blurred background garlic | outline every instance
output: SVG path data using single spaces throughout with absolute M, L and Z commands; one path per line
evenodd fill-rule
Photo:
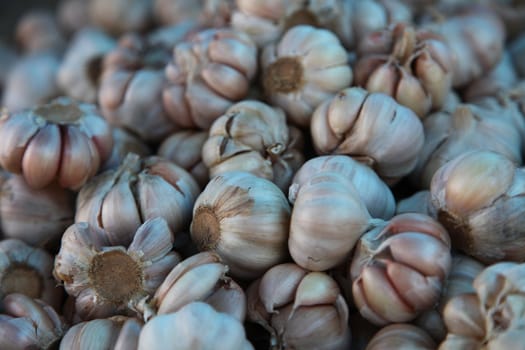
M 435 350 L 437 345 L 427 333 L 422 329 L 407 323 L 398 323 L 389 325 L 382 328 L 375 334 L 367 345 L 366 350 L 379 350 L 391 348 L 394 349 L 407 349 L 430 350 Z
M 323 272 L 310 272 L 292 263 L 283 263 L 275 266 L 267 270 L 262 277 L 252 282 L 247 289 L 248 309 L 248 321 L 262 325 L 270 334 L 272 348 L 280 349 L 325 350 L 348 349 L 351 341 L 351 333 L 348 323 L 348 307 L 342 295 L 336 282 L 327 274 Z
M 102 68 L 102 63 L 104 55 L 113 50 L 116 45 L 115 40 L 103 31 L 97 28 L 87 27 L 77 32 L 70 42 L 65 53 L 57 75 L 57 81 L 62 91 L 72 98 L 89 103 L 96 103 Z
M 54 52 L 58 53 L 62 51 L 65 46 L 65 38 L 54 15 L 51 11 L 44 9 L 35 9 L 25 13 L 17 22 L 14 35 L 17 43 L 22 52 L 26 54 L 41 52 Z
M 75 222 L 87 222 L 91 225 L 100 227 L 107 231 L 109 242 L 116 245 L 126 245 L 130 243 L 134 233 L 141 224 L 148 219 L 159 217 L 165 219 L 171 231 L 175 234 L 186 229 L 191 219 L 193 204 L 199 193 L 199 187 L 191 175 L 186 171 L 172 162 L 156 156 L 150 156 L 143 158 L 130 152 L 117 169 L 109 170 L 96 176 L 83 187 L 77 196 L 77 209 L 75 215 Z
M 523 349 L 523 337 L 525 326 L 523 322 L 524 311 L 522 306 L 525 304 L 523 278 L 525 270 L 525 264 L 521 263 L 501 262 L 487 267 L 479 273 L 473 282 L 475 292 L 460 294 L 449 300 L 444 309 L 444 320 L 447 327 L 448 333 L 444 341 L 439 346 L 439 350 L 472 349 Z
M 160 23 L 165 25 L 169 25 L 192 22 L 204 27 L 228 27 L 230 22 L 230 18 L 235 7 L 235 0 L 198 0 L 189 2 L 184 0 L 154 0 L 154 15 L 156 20 Z
M 318 29 L 309 25 L 299 25 L 289 29 L 278 42 L 267 44 L 261 54 L 261 65 L 262 69 L 261 78 L 265 96 L 270 103 L 281 108 L 286 112 L 290 122 L 304 128 L 309 126 L 312 113 L 317 106 L 324 100 L 335 95 L 340 90 L 350 85 L 353 78 L 352 70 L 347 61 L 347 53 L 337 37 L 330 30 Z
M 88 11 L 91 20 L 94 25 L 101 27 L 105 31 L 110 34 L 116 36 L 129 32 L 138 32 L 146 30 L 153 20 L 153 0 L 114 0 L 110 2 L 102 0 L 89 0 Z
M 202 148 L 208 137 L 208 131 L 192 130 L 181 130 L 173 133 L 166 137 L 159 146 L 157 152 L 158 155 L 172 161 L 186 170 L 193 176 L 201 188 L 205 187 L 209 180 L 209 171 L 202 159 Z
M 40 189 L 34 189 L 29 186 L 21 175 L 6 175 L 6 179 L 0 186 L 0 223 L 4 237 L 20 239 L 28 244 L 46 249 L 52 252 L 56 251 L 60 243 L 61 236 L 67 227 L 73 223 L 75 212 L 75 197 L 73 192 L 53 184 Z
M 352 257 L 349 272 L 351 279 L 353 300 L 361 315 L 376 325 L 412 321 L 422 312 L 433 307 L 439 299 L 451 266 L 451 254 L 450 239 L 447 232 L 442 225 L 427 215 L 415 213 L 399 214 L 383 224 L 378 224 L 359 239 Z
M 234 280 L 227 276 L 228 268 L 217 254 L 213 252 L 200 252 L 178 263 L 170 272 L 156 291 L 152 299 L 142 306 L 144 316 L 147 320 L 152 316 L 176 312 L 187 304 L 197 301 L 202 301 L 212 306 L 216 311 L 228 314 L 242 322 L 245 320 L 247 304 L 244 291 Z
M 195 202 L 190 230 L 192 239 L 200 251 L 214 251 L 219 255 L 224 263 L 229 267 L 231 275 L 236 278 L 252 280 L 260 276 L 270 267 L 283 262 L 289 258 L 287 246 L 290 218 L 290 206 L 283 192 L 272 182 L 249 173 L 236 171 L 223 173 L 212 178 Z
M 2 262 L 0 266 L 0 300 L 4 299 L 5 296 L 12 293 L 20 293 L 34 299 L 39 299 L 54 308 L 56 312 L 60 312 L 62 307 L 64 291 L 62 287 L 56 285 L 56 282 L 52 274 L 54 256 L 40 248 L 33 247 L 17 239 L 4 239 L 0 241 L 0 254 Z
M 525 173 L 523 168 L 519 168 L 510 160 L 501 154 L 489 151 L 470 151 L 456 157 L 437 170 L 433 177 L 430 188 L 431 196 L 431 213 L 449 232 L 453 247 L 460 250 L 484 263 L 492 263 L 505 260 L 522 261 L 525 257 L 525 227 L 523 185 Z
M 0 303 L 0 348 L 5 349 L 51 349 L 56 348 L 67 328 L 67 326 L 55 310 L 44 302 L 19 293 L 13 293 L 4 297 Z
M 381 92 L 393 97 L 397 102 L 411 109 L 422 119 L 431 111 L 441 109 L 452 86 L 453 54 L 441 36 L 417 28 L 403 23 L 399 23 L 384 30 L 370 33 L 360 41 L 357 50 L 358 59 L 354 66 L 355 76 L 355 84 L 364 88 L 370 92 Z
M 127 350 L 136 349 L 138 345 L 138 337 L 143 326 L 143 322 L 136 318 L 123 316 L 112 316 L 110 317 L 91 320 L 77 323 L 67 330 L 60 342 L 60 350 L 102 349 L 123 350 Z
M 90 178 L 94 176 L 102 163 L 110 154 L 113 141 L 110 127 L 99 113 L 95 105 L 77 102 L 65 97 L 61 97 L 45 104 L 13 113 L 4 113 L 0 118 L 0 163 L 3 168 L 13 173 L 22 174 L 28 185 L 32 188 L 42 188 L 56 181 L 60 187 L 77 190 Z
M 208 29 L 196 33 L 187 40 L 176 45 L 173 51 L 173 60 L 166 66 L 165 73 L 168 82 L 163 92 L 163 105 L 173 121 L 182 128 L 190 128 L 209 129 L 214 120 L 220 116 L 235 102 L 244 99 L 248 94 L 250 84 L 257 71 L 257 48 L 249 36 L 244 33 L 228 28 Z
M 137 306 L 141 300 L 153 294 L 172 268 L 180 261 L 179 255 L 172 250 L 173 240 L 173 235 L 164 219 L 160 218 L 146 220 L 134 233 L 132 242 L 128 245 L 112 245 L 109 240 L 107 232 L 95 226 L 84 223 L 76 223 L 69 227 L 63 235 L 60 250 L 56 256 L 53 274 L 57 280 L 62 282 L 67 293 L 75 298 L 75 311 L 80 319 L 85 320 L 108 317 L 116 315 L 133 315 L 137 310 Z
M 92 24 L 89 14 L 89 0 L 59 0 L 57 4 L 56 14 L 58 23 L 69 39 L 77 32 Z
M 163 349 L 168 343 L 172 349 L 181 350 L 203 350 L 207 349 L 228 350 L 250 350 L 254 348 L 246 338 L 245 329 L 240 321 L 230 315 L 217 311 L 208 304 L 201 302 L 191 302 L 176 312 L 156 316 L 144 325 L 139 335 L 138 350 Z
M 274 108 L 262 102 L 254 100 L 244 100 L 233 105 L 220 117 L 213 123 L 202 149 L 202 161 L 209 169 L 210 177 L 230 171 L 246 171 L 272 181 L 280 188 L 286 192 L 293 176 L 304 160 L 303 151 L 303 136 L 300 130 L 287 124 L 284 112 L 279 108 Z
M 399 104 L 391 97 L 383 93 L 369 92 L 362 88 L 352 87 L 341 90 L 334 96 L 321 103 L 314 111 L 310 127 L 313 144 L 318 154 L 346 154 L 366 163 L 374 169 L 380 177 L 388 183 L 394 183 L 412 171 L 416 165 L 418 155 L 423 147 L 425 138 L 422 123 L 412 110 Z

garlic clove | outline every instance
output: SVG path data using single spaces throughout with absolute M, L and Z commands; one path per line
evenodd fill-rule
M 267 313 L 271 313 L 275 312 L 275 308 L 279 308 L 291 302 L 294 298 L 297 287 L 308 271 L 293 263 L 282 263 L 271 268 L 263 275 L 258 284 L 258 295 Z
M 232 102 L 218 92 L 212 90 L 200 82 L 195 82 L 188 86 L 187 87 L 185 96 L 190 109 L 192 112 L 194 124 L 201 129 L 209 129 L 215 119 L 231 106 Z
M 449 330 L 454 330 L 454 334 L 467 338 L 473 338 L 481 341 L 485 337 L 485 333 L 484 317 L 480 308 L 479 300 L 476 295 L 471 293 L 456 296 L 448 301 L 443 311 L 443 317 L 446 325 Z
M 249 87 L 249 82 L 243 74 L 237 70 L 227 65 L 216 63 L 210 63 L 202 70 L 201 75 L 204 80 L 212 89 L 233 100 L 239 100 L 245 97 Z
M 366 348 L 368 350 L 376 350 L 385 349 L 394 346 L 401 349 L 410 349 L 427 350 L 436 349 L 436 345 L 430 336 L 423 330 L 411 324 L 401 323 L 386 326 L 382 328 L 377 332 L 374 335 L 370 340 Z
M 137 258 L 143 261 L 150 261 L 155 262 L 170 252 L 174 240 L 173 235 L 164 219 L 157 217 L 145 221 L 137 230 L 131 243 L 128 248 L 128 253 L 137 255 Z
M 215 291 L 204 300 L 207 304 L 211 305 L 216 311 L 230 315 L 242 322 L 245 320 L 247 311 L 247 303 L 245 294 L 242 288 L 232 279 L 227 279 L 229 280 L 219 283 L 221 284 L 216 291 Z
M 138 345 L 138 341 L 143 325 L 144 324 L 137 319 L 133 318 L 130 318 L 125 321 L 120 330 L 117 338 L 114 344 L 113 350 L 125 350 L 136 349 Z
M 331 304 L 336 302 L 338 296 L 340 296 L 340 291 L 336 281 L 324 273 L 318 272 L 310 272 L 304 276 L 297 287 L 293 307 L 293 311 L 302 306 L 308 306 L 320 304 Z
M 34 118 L 27 118 L 23 113 L 8 114 L 7 111 L 2 111 L 2 114 L 0 118 L 0 139 L 4 141 L 0 143 L 0 161 L 3 168 L 11 172 L 19 173 L 22 172 L 22 162 L 26 147 L 37 132 L 43 127 L 43 123 Z

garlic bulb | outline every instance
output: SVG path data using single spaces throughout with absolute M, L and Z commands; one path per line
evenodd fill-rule
M 172 313 L 177 311 L 184 306 L 194 301 L 202 301 L 214 307 L 216 311 L 228 314 L 243 322 L 246 315 L 246 297 L 241 287 L 233 280 L 225 275 L 229 269 L 215 252 L 200 252 L 182 261 L 173 268 L 156 291 L 152 299 L 144 307 L 144 314 L 146 318 L 156 315 Z
M 431 214 L 441 222 L 449 232 L 453 247 L 460 250 L 484 263 L 492 263 L 505 260 L 518 261 L 525 259 L 525 220 L 523 214 L 524 208 L 523 184 L 525 180 L 525 169 L 516 167 L 513 162 L 500 154 L 488 151 L 472 151 L 463 154 L 453 159 L 437 170 L 433 177 L 430 188 L 431 194 Z
M 64 322 L 54 309 L 41 300 L 31 298 L 23 294 L 16 293 L 12 293 L 3 298 L 2 302 L 2 314 L 0 314 L 0 348 L 8 350 L 13 349 L 54 349 L 62 337 L 67 328 Z
M 209 173 L 208 169 L 202 160 L 202 148 L 208 137 L 208 131 L 188 130 L 181 130 L 173 133 L 163 140 L 158 149 L 157 154 L 160 156 L 172 161 L 186 170 L 193 176 L 201 188 L 205 187 L 209 180 Z
M 412 171 L 416 165 L 418 155 L 424 145 L 424 135 L 422 123 L 413 111 L 399 104 L 391 97 L 382 93 L 372 93 L 358 87 L 350 87 L 342 90 L 331 98 L 327 99 L 316 108 L 313 114 L 310 129 L 314 146 L 318 153 L 345 154 L 366 162 L 376 171 L 379 176 L 388 182 L 395 182 Z
M 39 299 L 48 304 L 57 310 L 61 310 L 63 299 L 63 289 L 56 286 L 56 282 L 52 274 L 53 266 L 53 256 L 44 250 L 28 245 L 22 241 L 15 239 L 5 239 L 0 241 L 0 255 L 2 258 L 2 263 L 0 266 L 0 300 L 10 293 L 20 293 L 26 295 L 31 298 Z
M 266 271 L 263 276 L 250 284 L 247 290 L 248 306 L 248 320 L 262 325 L 270 334 L 272 348 L 280 349 L 325 350 L 349 349 L 351 334 L 348 325 L 348 307 L 341 293 L 337 284 L 328 274 L 321 272 L 310 272 L 292 263 L 283 263 L 275 266 Z
M 288 188 L 295 172 L 304 161 L 303 149 L 303 137 L 301 131 L 292 126 L 287 126 L 284 112 L 279 108 L 274 108 L 262 102 L 254 100 L 246 100 L 232 105 L 226 112 L 213 123 L 209 131 L 209 135 L 202 148 L 202 161 L 209 169 L 210 177 L 229 171 L 246 171 L 272 181 L 285 192 Z
M 523 296 L 525 289 L 523 285 L 523 277 L 525 270 L 525 264 L 520 263 L 502 262 L 487 267 L 474 279 L 473 286 L 476 292 L 457 295 L 446 304 L 444 311 L 444 319 L 448 332 L 446 339 L 440 345 L 439 350 L 458 349 L 523 349 L 523 336 L 525 328 L 523 324 L 523 307 L 525 300 Z
M 59 245 L 61 236 L 67 227 L 73 223 L 75 208 L 74 192 L 58 187 L 55 183 L 40 189 L 30 188 L 22 176 L 12 174 L 0 186 L 0 224 L 4 237 L 19 239 L 31 245 L 45 248 L 51 250 Z
M 60 350 L 104 349 L 125 350 L 136 349 L 138 344 L 138 338 L 143 325 L 139 319 L 123 316 L 111 316 L 113 317 L 91 320 L 78 323 L 68 329 L 60 343 Z
M 95 105 L 76 102 L 68 98 L 58 98 L 47 104 L 13 113 L 4 113 L 0 118 L 0 165 L 5 169 L 11 172 L 23 175 L 28 185 L 33 188 L 42 188 L 56 181 L 61 187 L 77 190 L 89 179 L 95 175 L 101 164 L 110 154 L 113 141 L 109 125 L 99 113 Z
M 60 52 L 63 48 L 65 44 L 65 38 L 58 24 L 54 15 L 51 11 L 43 9 L 34 9 L 26 12 L 16 21 L 16 26 L 14 29 L 14 37 L 19 48 L 26 54 L 31 54 L 48 51 Z
M 248 35 L 228 28 L 220 29 L 206 29 L 192 35 L 190 39 L 177 44 L 173 50 L 173 59 L 166 67 L 165 72 L 167 83 L 163 91 L 163 105 L 172 120 L 182 128 L 192 128 L 209 129 L 214 120 L 223 114 L 233 103 L 246 97 L 249 91 L 250 82 L 254 77 L 257 70 L 257 48 Z
M 376 333 L 367 345 L 366 350 L 397 349 L 402 349 L 435 350 L 437 346 L 430 336 L 422 329 L 410 324 L 404 323 L 398 323 L 386 326 Z
M 340 90 L 350 85 L 353 77 L 352 70 L 347 61 L 347 53 L 336 36 L 329 30 L 316 28 L 308 25 L 299 25 L 289 29 L 278 42 L 266 45 L 261 53 L 262 81 L 264 91 L 270 103 L 283 109 L 293 123 L 303 127 L 308 126 L 314 109 L 324 100 L 333 96 Z
M 112 127 L 113 145 L 110 156 L 108 158 L 103 164 L 99 172 L 100 173 L 110 169 L 117 169 L 123 162 L 128 153 L 133 153 L 142 157 L 146 157 L 152 154 L 152 151 L 148 144 L 132 133 L 123 128 L 117 127 Z
M 170 229 L 174 234 L 187 228 L 191 218 L 191 213 L 194 202 L 199 193 L 199 187 L 190 174 L 180 167 L 169 161 L 159 157 L 153 156 L 142 158 L 135 154 L 129 153 L 119 168 L 98 175 L 82 188 L 77 197 L 77 209 L 75 215 L 75 222 L 86 222 L 104 229 L 108 232 L 108 238 L 111 243 L 125 245 L 129 244 L 136 229 L 147 219 L 161 217 L 167 221 Z
M 63 283 L 67 293 L 75 298 L 75 311 L 82 320 L 107 317 L 119 314 L 132 314 L 141 300 L 153 295 L 168 273 L 180 260 L 178 254 L 172 250 L 173 236 L 168 227 L 166 221 L 160 218 L 146 220 L 134 233 L 133 240 L 128 246 L 112 245 L 108 238 L 108 233 L 95 226 L 84 223 L 77 223 L 69 227 L 63 235 L 61 248 L 55 259 L 54 274 L 57 279 Z
M 296 173 L 289 189 L 288 197 L 290 202 L 294 203 L 301 186 L 311 178 L 320 172 L 334 172 L 342 175 L 351 181 L 366 206 L 366 207 L 372 218 L 390 219 L 394 215 L 395 207 L 395 202 L 394 197 L 390 189 L 378 176 L 371 168 L 347 156 L 341 155 L 329 155 L 325 156 L 317 156 L 310 159 L 302 165 Z
M 101 30 L 92 27 L 88 27 L 77 32 L 71 41 L 58 71 L 57 82 L 61 89 L 71 97 L 78 100 L 90 103 L 96 103 L 103 56 L 112 50 L 116 44 L 115 40 Z
M 389 221 L 377 226 L 363 235 L 357 244 L 352 258 L 349 273 L 352 280 L 352 289 L 353 299 L 362 316 L 377 325 L 410 321 L 417 317 L 422 311 L 432 308 L 439 299 L 445 281 L 449 272 L 451 264 L 450 239 L 444 227 L 427 215 L 414 213 L 396 215 Z
M 197 199 L 193 208 L 193 218 L 190 229 L 192 239 L 201 251 L 210 250 L 216 252 L 230 269 L 231 275 L 243 279 L 255 279 L 270 267 L 282 262 L 288 258 L 287 244 L 290 218 L 290 206 L 282 191 L 270 181 L 246 172 L 229 172 L 213 177 Z
M 110 2 L 102 0 L 93 0 L 89 2 L 88 10 L 90 18 L 94 25 L 102 28 L 107 32 L 115 36 L 130 32 L 138 32 L 145 29 L 152 24 L 153 16 L 153 0 L 114 0 Z
M 403 23 L 399 23 L 384 30 L 370 33 L 360 41 L 357 49 L 358 59 L 354 67 L 356 85 L 361 86 L 370 92 L 381 92 L 393 97 L 397 102 L 413 110 L 420 118 L 424 118 L 430 110 L 440 109 L 443 105 L 452 85 L 453 53 L 439 35 L 410 26 Z
M 225 27 L 229 26 L 230 18 L 235 5 L 235 0 L 198 0 L 189 2 L 185 0 L 154 0 L 154 13 L 155 17 L 161 24 L 168 25 L 187 23 L 190 22 L 195 23 L 203 27 Z
M 164 315 L 158 315 L 145 324 L 140 334 L 137 350 L 157 350 L 164 349 L 168 343 L 171 350 L 203 350 L 207 349 L 226 350 L 250 350 L 254 348 L 247 339 L 242 323 L 230 315 L 216 311 L 208 304 L 201 302 L 191 302 L 176 312 Z
M 82 0 L 62 0 L 57 3 L 56 14 L 58 23 L 68 37 L 73 36 L 77 32 L 91 25 L 88 10 L 89 2 Z
M 314 271 L 325 271 L 342 263 L 349 255 L 359 238 L 372 223 L 372 219 L 363 201 L 351 181 L 342 174 L 325 171 L 312 176 L 301 185 L 297 193 L 291 216 L 288 246 L 291 255 L 294 261 L 303 268 Z

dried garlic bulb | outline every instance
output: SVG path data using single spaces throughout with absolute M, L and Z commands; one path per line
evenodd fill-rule
M 268 268 L 282 262 L 288 258 L 287 244 L 290 218 L 290 206 L 284 194 L 275 184 L 270 181 L 246 172 L 228 172 L 212 178 L 197 199 L 193 208 L 193 218 L 190 228 L 192 239 L 201 251 L 214 250 L 229 268 L 232 276 L 244 279 L 255 279 L 264 273 Z
M 310 125 L 311 116 L 315 108 L 324 100 L 333 96 L 339 91 L 351 84 L 353 77 L 352 70 L 348 63 L 346 51 L 335 34 L 325 29 L 320 29 L 307 25 L 299 25 L 289 29 L 278 42 L 267 44 L 261 53 L 262 81 L 264 92 L 271 104 L 282 108 L 293 123 L 303 127 Z
M 101 30 L 93 27 L 87 27 L 77 32 L 72 39 L 65 53 L 57 75 L 57 82 L 61 89 L 71 97 L 75 99 L 90 103 L 96 103 L 102 66 L 103 56 L 113 50 L 116 44 L 115 40 Z
M 112 317 L 80 322 L 68 329 L 60 343 L 60 350 L 104 349 L 121 350 L 137 349 L 139 335 L 143 325 L 142 321 L 134 318 L 123 316 L 112 316 Z
M 110 126 L 99 113 L 95 105 L 78 102 L 65 97 L 54 100 L 50 103 L 12 113 L 3 113 L 0 119 L 0 165 L 5 169 L 11 172 L 23 175 L 28 185 L 33 188 L 42 188 L 56 181 L 62 187 L 77 190 L 92 177 L 97 173 L 102 162 L 110 155 L 113 142 Z
M 477 275 L 473 283 L 475 292 L 471 293 L 460 294 L 450 300 L 445 306 L 443 314 L 448 333 L 446 338 L 439 346 L 440 350 L 478 349 L 482 350 L 495 349 L 523 349 L 523 336 L 525 328 L 523 321 L 524 312 L 523 305 L 525 304 L 523 278 L 525 271 L 525 264 L 521 263 L 501 262 L 487 267 Z
M 118 169 L 108 171 L 98 175 L 85 185 L 78 194 L 75 222 L 86 222 L 102 228 L 108 232 L 108 239 L 113 244 L 128 245 L 136 229 L 147 219 L 161 217 L 166 220 L 171 231 L 175 234 L 187 228 L 191 218 L 192 208 L 195 200 L 200 192 L 199 187 L 191 175 L 182 168 L 167 160 L 156 156 L 141 158 L 137 154 L 129 153 Z
M 174 122 L 182 128 L 193 128 L 208 129 L 216 118 L 222 115 L 234 102 L 244 99 L 248 94 L 251 81 L 254 77 L 257 70 L 257 48 L 248 35 L 228 28 L 210 29 L 203 30 L 191 36 L 189 40 L 177 44 L 173 51 L 173 60 L 166 66 L 165 73 L 168 82 L 163 93 L 163 103 L 164 107 Z
M 279 349 L 326 350 L 349 349 L 351 334 L 348 324 L 348 307 L 341 293 L 337 284 L 328 274 L 321 272 L 310 272 L 292 263 L 283 263 L 275 266 L 266 271 L 263 276 L 250 284 L 247 290 L 248 308 L 248 320 L 260 324 L 270 333 L 272 348 Z
M 354 67 L 356 85 L 361 86 L 370 92 L 381 92 L 393 97 L 397 102 L 413 110 L 420 118 L 424 118 L 429 111 L 440 109 L 443 105 L 452 85 L 453 53 L 440 36 L 403 23 L 399 23 L 394 26 L 377 32 L 371 32 L 360 41 L 357 49 L 358 59 Z
M 242 288 L 232 279 L 226 276 L 228 268 L 217 254 L 213 252 L 202 252 L 194 255 L 177 264 L 166 277 L 155 293 L 152 299 L 143 307 L 145 319 L 155 315 L 174 313 L 191 302 L 202 301 L 212 306 L 216 311 L 228 314 L 243 322 L 246 315 L 246 297 Z
M 422 123 L 412 110 L 399 104 L 391 97 L 383 93 L 372 93 L 358 87 L 351 87 L 341 91 L 331 98 L 327 99 L 317 107 L 313 114 L 310 128 L 314 147 L 319 154 L 345 154 L 366 162 L 376 171 L 378 175 L 388 183 L 395 182 L 412 171 L 416 165 L 418 155 L 424 144 L 424 133 Z
M 461 250 L 484 263 L 492 263 L 500 261 L 522 261 L 525 257 L 525 217 L 523 213 L 525 209 L 525 201 L 523 184 L 525 180 L 525 169 L 516 167 L 514 163 L 502 155 L 491 151 L 471 151 L 463 154 L 453 159 L 438 169 L 434 176 L 430 187 L 431 195 L 431 214 L 445 226 L 450 234 L 453 246 L 457 249 Z
M 94 25 L 100 27 L 105 31 L 115 36 L 130 32 L 139 32 L 147 29 L 148 26 L 151 25 L 153 18 L 153 0 L 114 0 L 110 1 L 100 0 L 90 0 L 88 8 L 90 18 Z
M 0 348 L 8 350 L 23 349 L 41 349 L 46 350 L 55 349 L 67 328 L 65 323 L 53 308 L 42 301 L 37 299 L 33 299 L 23 294 L 16 293 L 12 293 L 3 298 L 0 305 L 1 310 L 0 319 Z
M 208 131 L 190 130 L 181 130 L 173 133 L 166 137 L 159 146 L 157 153 L 160 156 L 172 161 L 186 170 L 193 176 L 201 188 L 205 187 L 209 180 L 209 173 L 208 169 L 202 160 L 202 148 L 208 137 Z
M 208 304 L 201 302 L 192 302 L 173 313 L 156 316 L 146 323 L 141 331 L 137 350 L 164 349 L 168 343 L 171 350 L 203 350 L 207 349 L 226 350 L 253 350 L 253 347 L 247 339 L 243 325 L 239 320 L 227 314 L 217 311 Z
M 10 293 L 20 293 L 26 295 L 31 298 L 39 299 L 48 304 L 57 310 L 61 310 L 63 299 L 63 289 L 56 286 L 56 282 L 52 274 L 53 266 L 53 256 L 44 250 L 39 248 L 33 247 L 17 239 L 5 239 L 0 241 L 0 254 L 2 262 L 0 266 L 0 300 Z
M 284 112 L 279 108 L 274 108 L 262 102 L 254 100 L 246 100 L 233 105 L 220 117 L 212 125 L 202 150 L 202 161 L 209 169 L 210 177 L 230 171 L 246 171 L 275 182 L 281 190 L 286 191 L 296 170 L 300 167 L 304 160 L 303 149 L 303 137 L 301 131 L 294 127 L 287 125 Z
M 0 186 L 0 225 L 2 229 L 3 236 L 7 238 L 16 238 L 34 246 L 44 247 L 50 250 L 58 246 L 62 234 L 68 226 L 73 223 L 75 212 L 75 197 L 73 192 L 53 184 L 40 189 L 33 189 L 28 185 L 22 176 L 11 175 Z
M 67 293 L 75 298 L 75 311 L 82 320 L 107 317 L 119 314 L 132 314 L 141 299 L 153 295 L 168 273 L 180 260 L 178 254 L 172 250 L 173 236 L 163 218 L 148 219 L 134 232 L 133 239 L 129 246 L 113 245 L 109 241 L 107 232 L 86 223 L 77 223 L 69 227 L 63 235 L 61 248 L 55 259 L 54 274 L 57 279 L 63 283 Z
M 163 70 L 170 59 L 172 47 L 184 38 L 192 28 L 191 26 L 180 26 L 163 33 L 153 32 L 147 36 L 143 36 L 133 33 L 122 36 L 115 49 L 105 55 L 103 60 L 98 99 L 104 117 L 113 125 L 126 128 L 136 134 L 146 142 L 159 142 L 177 128 L 167 115 L 167 111 L 162 106 L 162 96 L 166 81 Z
M 450 238 L 443 226 L 426 214 L 408 213 L 399 215 L 365 233 L 358 241 L 351 262 L 349 272 L 352 282 L 353 299 L 362 316 L 377 325 L 405 322 L 415 319 L 422 311 L 432 308 L 438 300 L 451 266 Z
M 363 201 L 351 181 L 345 176 L 336 172 L 325 171 L 309 177 L 298 189 L 291 215 L 288 244 L 289 251 L 294 261 L 303 268 L 314 271 L 324 271 L 343 263 L 347 258 L 361 235 L 369 228 L 373 221 Z
M 488 150 L 500 153 L 517 163 L 521 163 L 522 157 L 523 142 L 525 133 L 525 122 L 516 104 L 506 103 L 501 105 L 493 100 L 481 100 L 474 104 L 459 104 L 453 111 L 442 111 L 429 115 L 423 122 L 425 137 L 425 143 L 420 153 L 416 166 L 410 175 L 412 182 L 417 186 L 424 189 L 428 189 L 434 175 L 439 168 L 456 157 L 468 151 L 481 150 Z
M 366 206 L 366 207 L 372 218 L 390 219 L 394 214 L 396 205 L 394 197 L 390 189 L 378 176 L 371 168 L 347 156 L 340 155 L 315 156 L 305 162 L 297 172 L 294 177 L 288 193 L 288 198 L 291 203 L 295 203 L 297 193 L 303 184 L 311 178 L 321 172 L 334 172 L 344 176 L 352 183 Z
M 99 172 L 100 173 L 110 169 L 117 169 L 124 161 L 128 153 L 133 153 L 143 157 L 147 157 L 153 153 L 150 147 L 141 139 L 125 129 L 118 127 L 112 127 L 113 145 L 110 156 L 108 158 L 103 164 Z
M 400 349 L 429 350 L 435 350 L 437 345 L 432 339 L 429 334 L 419 327 L 405 323 L 398 323 L 385 326 L 375 334 L 368 344 L 366 350 Z

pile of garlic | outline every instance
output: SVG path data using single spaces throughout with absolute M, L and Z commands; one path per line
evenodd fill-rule
M 44 10 L 27 8 L 7 42 L 0 47 L 0 348 L 13 349 L 350 349 L 416 348 L 421 349 L 522 349 L 525 338 L 525 283 L 525 166 L 525 5 L 518 1 L 410 0 L 249 1 L 245 0 L 60 0 L 58 6 Z

